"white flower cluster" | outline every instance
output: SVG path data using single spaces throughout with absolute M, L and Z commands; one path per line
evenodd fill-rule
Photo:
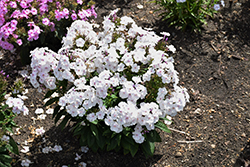
M 60 145 L 56 145 L 52 148 L 51 146 L 47 146 L 43 148 L 42 147 L 42 151 L 44 154 L 48 154 L 50 152 L 54 152 L 52 151 L 56 152 L 59 152 L 63 150 L 61 146 Z
M 1 139 L 1 141 L 7 142 L 8 143 L 10 139 L 10 137 L 6 135 L 3 135 Z
M 84 21 L 75 21 L 68 30 L 67 36 L 63 40 L 63 47 L 56 53 L 46 48 L 38 48 L 31 52 L 32 61 L 31 66 L 33 71 L 29 78 L 34 87 L 39 88 L 41 84 L 50 89 L 55 89 L 57 81 L 67 80 L 74 85 L 66 94 L 59 99 L 59 105 L 66 108 L 67 112 L 73 117 L 77 116 L 82 117 L 86 116 L 86 119 L 91 122 L 97 119 L 106 121 L 105 122 L 113 132 L 120 133 L 124 127 L 134 126 L 133 138 L 138 143 L 144 142 L 143 130 L 154 130 L 154 124 L 158 122 L 159 118 L 168 115 L 174 116 L 178 112 L 182 110 L 189 98 L 186 89 L 178 86 L 178 73 L 174 70 L 173 59 L 165 51 L 155 49 L 156 45 L 163 38 L 158 36 L 153 32 L 145 30 L 137 26 L 133 20 L 129 17 L 121 17 L 118 24 L 115 23 L 114 11 L 108 16 L 104 18 L 103 27 L 104 31 L 97 33 L 92 29 L 94 25 Z M 149 91 L 146 83 L 157 77 L 163 85 L 171 85 L 171 88 L 166 86 L 159 87 L 155 87 L 156 91 L 158 90 L 157 97 L 149 102 L 143 102 L 147 97 Z M 104 104 L 105 100 L 108 96 L 117 91 L 121 102 L 115 106 L 108 106 Z M 173 45 L 169 45 L 169 51 L 175 51 Z M 99 108 L 95 112 L 91 112 L 95 107 Z M 85 44 L 89 45 L 85 49 Z M 97 75 L 92 74 L 97 73 Z
M 20 114 L 20 112 L 23 112 L 24 115 L 28 115 L 29 114 L 29 110 L 24 104 L 23 100 L 20 98 L 16 98 L 10 97 L 6 100 L 6 104 L 11 108 L 12 108 L 13 113 Z

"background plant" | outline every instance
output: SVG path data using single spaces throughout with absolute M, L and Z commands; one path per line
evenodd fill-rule
M 162 9 L 157 9 L 163 12 L 158 16 L 162 16 L 162 19 L 167 22 L 170 26 L 174 26 L 178 28 L 180 27 L 183 31 L 187 29 L 187 28 L 191 28 L 192 31 L 200 31 L 202 25 L 207 23 L 206 20 L 209 17 L 214 17 L 214 13 L 216 13 L 220 9 L 220 5 L 218 4 L 219 0 L 154 0 L 153 2 L 160 5 Z M 225 5 L 223 0 L 221 0 L 221 5 L 223 6 Z
M 1 103 L 5 100 L 4 96 L 7 90 L 8 83 L 7 78 L 10 76 L 5 76 L 5 72 L 1 71 L 0 72 L 0 103 Z
M 13 51 L 14 48 L 17 48 L 17 53 L 20 53 L 22 60 L 23 64 L 29 64 L 30 60 L 28 56 L 30 50 L 32 50 L 36 47 L 46 46 L 50 46 L 53 50 L 57 51 L 60 47 L 62 38 L 67 33 L 66 27 L 69 27 L 72 22 L 77 19 L 82 19 L 87 20 L 90 16 L 97 16 L 94 10 L 93 1 L 88 2 L 80 0 L 61 0 L 57 1 L 53 0 L 23 1 L 14 1 L 0 0 L 0 45 L 3 49 Z
M 104 31 L 96 33 L 92 28 L 97 25 L 84 21 L 75 21 L 68 30 L 67 36 L 63 40 L 63 47 L 56 53 L 47 48 L 37 48 L 31 52 L 32 62 L 31 61 L 32 73 L 30 76 L 30 80 L 33 86 L 38 89 L 45 88 L 49 89 L 44 98 L 50 98 L 46 103 L 46 106 L 56 103 L 53 116 L 56 122 L 64 115 L 63 121 L 59 125 L 64 128 L 69 121 L 75 122 L 73 127 L 74 135 L 79 137 L 81 145 L 87 145 L 95 151 L 99 149 L 112 150 L 118 150 L 123 149 L 124 154 L 130 153 L 133 157 L 140 148 L 147 156 L 152 156 L 154 152 L 154 142 L 158 142 L 161 140 L 156 128 L 158 128 L 166 132 L 170 132 L 167 127 L 161 120 L 167 120 L 165 117 L 169 115 L 173 116 L 182 110 L 189 98 L 185 88 L 177 86 L 179 80 L 177 73 L 174 69 L 173 58 L 168 55 L 169 51 L 165 37 L 159 37 L 153 32 L 147 31 L 137 26 L 131 18 L 125 16 L 120 18 L 116 14 L 115 10 L 108 16 L 104 17 L 103 26 Z M 51 98 L 51 96 L 55 91 L 59 96 Z
M 20 111 L 22 111 L 27 114 L 28 110 L 28 108 L 27 107 L 23 105 L 23 101 L 21 99 L 17 98 L 9 97 L 7 101 L 6 102 L 5 96 L 8 89 L 8 81 L 7 83 L 8 74 L 7 77 L 3 71 L 1 71 L 0 74 L 0 166 L 3 167 L 11 167 L 12 157 L 11 159 L 10 153 L 19 154 L 18 148 L 15 141 L 14 140 L 11 136 L 10 134 L 13 134 L 13 127 L 17 127 L 16 123 L 14 121 L 15 116 L 16 118 L 16 114 L 20 113 Z

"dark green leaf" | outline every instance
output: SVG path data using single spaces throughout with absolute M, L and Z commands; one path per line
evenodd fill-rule
M 154 143 L 146 140 L 147 141 L 144 141 L 141 145 L 141 147 L 143 151 L 146 156 L 146 157 L 151 156 L 153 156 L 154 152 L 154 147 L 155 149 Z
M 15 154 L 19 155 L 19 152 L 18 147 L 16 143 L 12 137 L 10 136 L 9 144 L 10 144 L 12 149 L 10 150 L 9 151 Z
M 0 154 L 0 161 L 3 162 L 7 163 L 11 163 L 12 159 L 9 155 L 5 154 Z
M 71 117 L 68 113 L 63 119 L 61 123 L 59 125 L 63 131 L 63 129 L 64 129 L 67 123 L 71 118 Z
M 54 109 L 53 116 L 53 118 L 57 115 L 61 107 L 62 106 L 57 105 Z
M 98 136 L 100 137 L 96 139 L 96 141 L 98 145 L 101 149 L 103 149 L 106 143 L 106 139 L 107 141 L 108 139 L 101 135 Z
M 67 114 L 66 110 L 64 110 L 66 109 L 62 110 L 56 115 L 55 120 L 55 125 L 58 121 L 62 116 Z
M 5 162 L 1 162 L 1 158 L 0 161 L 0 167 L 11 167 L 11 165 L 6 162 L 5 164 Z
M 87 142 L 89 147 L 92 147 L 95 142 L 95 137 L 90 130 L 86 132 L 88 133 L 86 134 L 87 136 Z
M 93 124 L 91 124 L 90 127 L 91 130 L 93 135 L 97 138 L 99 138 L 99 133 L 97 127 Z
M 52 98 L 46 102 L 44 106 L 45 106 L 45 107 L 50 105 L 54 103 L 55 102 L 59 101 L 59 97 L 55 97 L 53 98 Z
M 138 150 L 139 146 L 139 144 L 136 144 L 131 147 L 130 148 L 130 152 L 132 156 L 133 157 L 134 157 Z
M 152 130 L 148 133 L 147 133 L 146 137 L 147 135 L 147 140 L 149 140 L 151 142 L 161 142 L 161 138 L 156 130 Z
M 46 96 L 45 94 L 44 99 L 51 97 L 51 96 L 55 91 L 56 93 L 56 89 L 52 90 L 47 91 Z
M 168 133 L 172 133 L 171 132 L 168 128 L 163 122 L 159 121 L 155 124 L 155 128 L 156 127 Z
M 97 143 L 96 142 L 92 145 L 91 149 L 95 152 L 97 152 L 99 148 Z

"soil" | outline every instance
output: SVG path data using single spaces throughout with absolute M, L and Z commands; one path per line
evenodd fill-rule
M 121 8 L 117 15 L 122 16 L 126 15 L 133 18 L 139 26 L 143 27 L 152 28 L 155 32 L 159 33 L 163 31 L 170 32 L 169 43 L 174 45 L 177 50 L 174 56 L 176 69 L 179 73 L 180 80 L 180 84 L 187 88 L 191 97 L 190 101 L 182 112 L 178 113 L 173 119 L 173 124 L 168 125 L 172 132 L 171 134 L 161 132 L 162 142 L 156 144 L 155 152 L 153 157 L 147 158 L 139 151 L 133 158 L 129 155 L 125 155 L 121 152 L 112 152 L 99 151 L 95 153 L 90 150 L 86 153 L 81 153 L 77 138 L 72 137 L 69 126 L 62 131 L 54 123 L 51 115 L 47 115 L 46 119 L 34 121 L 32 117 L 36 118 L 35 109 L 39 107 L 43 107 L 43 94 L 39 93 L 26 81 L 26 87 L 30 92 L 26 95 L 30 98 L 24 102 L 30 108 L 30 113 L 28 116 L 18 115 L 15 122 L 21 127 L 19 135 L 13 135 L 13 138 L 18 142 L 20 151 L 26 139 L 30 148 L 29 152 L 25 154 L 21 152 L 19 156 L 13 155 L 14 160 L 12 166 L 19 167 L 22 159 L 27 158 L 34 162 L 29 166 L 36 167 L 40 167 L 70 165 L 70 167 L 76 166 L 81 161 L 87 163 L 87 167 L 188 167 L 186 166 L 194 167 L 198 166 L 211 167 L 221 167 L 226 166 L 245 167 L 250 166 L 250 61 L 250 17 L 249 13 L 250 9 L 250 2 L 246 1 L 226 2 L 226 6 L 213 18 L 208 18 L 208 24 L 203 26 L 202 32 L 200 34 L 188 32 L 184 32 L 169 26 L 158 17 L 157 13 L 152 12 L 160 6 L 141 0 L 128 0 L 125 4 L 124 0 L 96 0 L 96 4 L 98 16 L 97 22 L 101 22 L 102 18 L 108 14 L 110 10 Z M 27 67 L 21 67 L 19 63 L 5 52 L 0 61 L 1 68 L 13 78 L 20 77 L 18 71 Z M 41 152 L 41 148 L 48 146 L 53 146 L 56 144 L 62 145 L 63 152 L 45 154 Z M 46 130 L 44 137 L 34 137 L 32 129 L 42 127 Z M 75 161 L 76 153 L 82 155 L 81 160 Z M 136 8 L 139 4 L 143 5 L 143 9 Z

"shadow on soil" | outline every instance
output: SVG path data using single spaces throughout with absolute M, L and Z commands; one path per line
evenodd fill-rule
M 110 152 L 98 150 L 96 153 L 90 150 L 86 153 L 81 152 L 80 146 L 77 138 L 72 136 L 74 135 L 70 131 L 71 127 L 67 127 L 63 130 L 59 127 L 54 126 L 47 131 L 46 131 L 43 137 L 36 138 L 32 143 L 32 147 L 30 147 L 30 154 L 29 159 L 33 160 L 31 167 L 60 167 L 63 165 L 70 165 L 70 167 L 78 166 L 78 163 L 83 162 L 87 163 L 87 166 L 94 167 L 129 167 L 133 166 L 140 167 L 147 167 L 151 166 L 156 163 L 160 158 L 161 160 L 162 155 L 155 155 L 147 159 L 140 150 L 133 158 L 130 154 L 124 155 L 122 151 L 116 152 Z M 60 145 L 63 150 L 59 152 L 52 151 L 47 154 L 42 152 L 42 148 L 49 147 L 53 148 L 56 145 Z M 76 160 L 76 154 L 80 155 L 82 159 Z M 13 167 L 17 167 L 19 164 L 13 164 Z

